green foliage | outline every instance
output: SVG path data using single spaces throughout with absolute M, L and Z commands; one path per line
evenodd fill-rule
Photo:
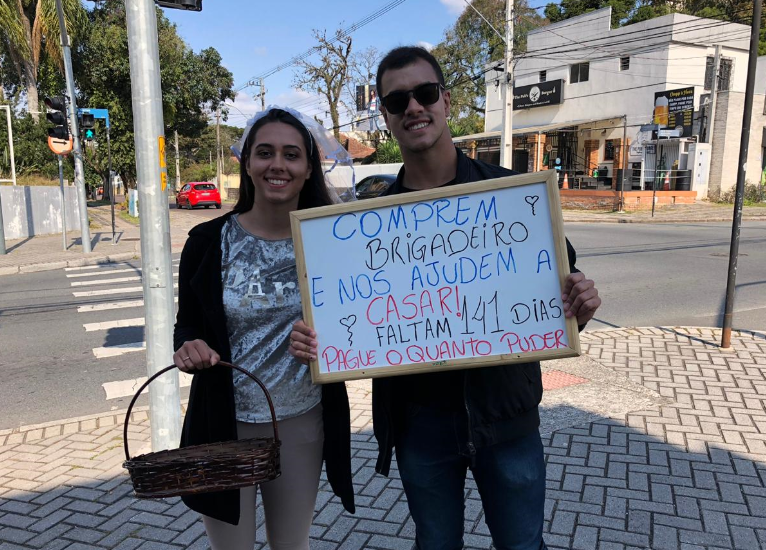
M 763 184 L 754 184 L 745 182 L 743 202 L 746 206 L 758 205 L 762 204 L 762 201 L 766 200 L 766 186 Z M 713 202 L 733 205 L 736 197 L 736 189 L 733 188 L 723 193 L 710 194 L 709 199 Z
M 498 33 L 505 34 L 505 0 L 473 0 L 472 4 L 491 24 L 495 31 L 473 9 L 467 8 L 452 27 L 447 30 L 444 38 L 431 52 L 439 62 L 443 70 L 447 87 L 451 95 L 451 118 L 473 128 L 468 133 L 483 131 L 483 117 L 485 110 L 485 83 L 484 74 L 487 64 L 503 59 L 505 46 L 502 38 Z M 514 54 L 519 54 L 526 50 L 526 33 L 546 22 L 529 5 L 526 0 L 515 2 L 515 10 L 517 17 L 514 27 Z
M 378 145 L 375 154 L 374 152 L 375 162 L 383 164 L 388 163 L 399 163 L 403 162 L 400 148 L 395 139 L 390 139 L 385 141 L 381 141 Z
M 181 170 L 181 178 L 182 184 L 184 183 L 198 181 L 212 181 L 216 175 L 216 171 L 214 165 L 210 165 L 209 163 L 197 163 L 186 167 Z

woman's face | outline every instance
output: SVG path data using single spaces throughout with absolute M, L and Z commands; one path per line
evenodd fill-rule
M 269 122 L 257 131 L 248 159 L 247 172 L 254 184 L 255 205 L 263 204 L 280 205 L 294 203 L 293 209 L 297 208 L 298 199 L 305 182 L 311 174 L 311 167 L 302 136 L 299 131 L 292 126 L 279 122 Z

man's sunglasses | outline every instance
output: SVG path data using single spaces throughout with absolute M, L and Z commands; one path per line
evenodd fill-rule
M 438 102 L 440 91 L 445 89 L 440 83 L 426 83 L 420 85 L 413 89 L 406 91 L 395 91 L 381 98 L 381 102 L 389 114 L 397 115 L 403 113 L 407 108 L 412 96 L 421 106 L 428 106 Z

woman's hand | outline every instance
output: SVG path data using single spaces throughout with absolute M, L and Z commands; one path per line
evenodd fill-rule
M 316 340 L 316 333 L 305 324 L 303 320 L 299 320 L 294 323 L 292 331 L 290 335 L 290 345 L 289 349 L 290 353 L 302 363 L 306 365 L 311 361 L 316 360 L 318 342 Z
M 188 372 L 205 369 L 216 365 L 220 360 L 219 354 L 209 347 L 203 340 L 198 339 L 191 341 L 187 341 L 174 353 L 173 358 L 175 364 L 178 369 L 184 372 Z

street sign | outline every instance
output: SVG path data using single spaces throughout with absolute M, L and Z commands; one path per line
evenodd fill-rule
M 54 154 L 59 155 L 67 155 L 72 151 L 73 147 L 73 140 L 70 135 L 67 140 L 63 140 L 48 136 L 48 144 L 49 148 Z
M 681 128 L 677 128 L 670 130 L 659 130 L 659 137 L 661 138 L 682 137 L 684 130 L 682 126 Z

